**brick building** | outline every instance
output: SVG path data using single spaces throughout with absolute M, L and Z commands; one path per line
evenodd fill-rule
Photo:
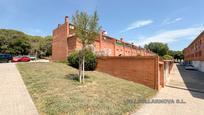
M 52 60 L 66 60 L 67 56 L 73 51 L 81 49 L 81 45 L 78 38 L 76 37 L 74 31 L 76 30 L 75 29 L 74 25 L 69 22 L 69 18 L 66 15 L 64 24 L 58 24 L 58 26 L 57 28 L 53 30 L 52 52 Z M 153 53 L 149 51 L 143 49 L 132 44 L 126 43 L 128 42 L 124 42 L 122 38 L 119 40 L 114 38 L 107 35 L 103 32 L 102 33 L 101 31 L 99 37 L 95 40 L 94 45 L 93 47 L 92 45 L 93 50 L 97 55 L 102 56 L 139 56 L 137 55 L 144 56 L 148 56 L 153 55 Z
M 186 62 L 190 62 L 192 64 L 201 71 L 203 71 L 204 73 L 204 30 L 188 47 L 184 49 L 184 59 Z

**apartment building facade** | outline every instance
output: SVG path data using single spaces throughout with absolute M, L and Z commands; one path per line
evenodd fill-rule
M 202 32 L 201 32 L 199 36 L 186 48 L 184 50 L 184 60 L 187 62 L 189 62 L 194 66 L 199 69 L 199 70 L 204 72 L 204 31 Z
M 136 46 L 132 44 L 125 42 L 122 38 L 120 39 L 116 39 L 107 35 L 104 31 L 101 31 L 99 35 L 96 39 L 92 47 L 93 51 L 99 56 L 150 56 L 154 55 L 153 53 L 142 48 Z M 79 50 L 83 47 L 82 46 L 79 39 L 75 36 L 75 26 L 69 22 L 69 18 L 66 15 L 64 24 L 58 24 L 58 26 L 57 28 L 53 30 L 52 52 L 52 60 L 56 61 L 61 60 L 66 60 L 68 55 L 72 52 L 78 50 Z

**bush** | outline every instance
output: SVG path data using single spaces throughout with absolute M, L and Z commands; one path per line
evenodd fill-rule
M 86 71 L 93 70 L 95 69 L 96 65 L 96 57 L 94 53 L 90 50 L 86 49 L 88 50 L 85 50 L 85 69 Z M 68 59 L 68 64 L 73 67 L 78 69 L 79 67 L 79 52 L 76 51 L 70 54 L 69 55 L 67 61 Z
M 173 57 L 169 55 L 164 55 L 162 58 L 162 59 L 167 60 L 173 60 Z
M 79 59 L 78 54 L 80 53 L 76 52 L 72 52 L 71 55 L 70 53 L 67 59 L 69 65 L 75 68 L 79 68 Z

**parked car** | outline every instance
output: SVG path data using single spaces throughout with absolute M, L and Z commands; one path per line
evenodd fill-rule
M 29 62 L 31 59 L 29 57 L 25 56 L 16 56 L 18 57 L 13 57 L 12 63 L 13 62 Z
M 187 70 L 198 70 L 192 65 L 186 65 L 185 68 Z
M 12 55 L 8 54 L 0 54 L 0 62 L 2 63 L 3 62 L 7 62 L 7 63 L 11 61 L 13 59 Z
M 27 57 L 28 57 L 32 60 L 37 60 L 36 56 L 31 55 L 27 55 Z

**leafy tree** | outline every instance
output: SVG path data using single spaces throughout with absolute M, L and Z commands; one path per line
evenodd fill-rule
M 82 48 L 79 53 L 79 79 L 80 83 L 82 78 L 83 81 L 82 81 L 84 84 L 84 64 L 85 58 L 84 51 L 85 53 L 85 48 L 93 44 L 98 35 L 100 28 L 98 22 L 99 19 L 96 10 L 92 16 L 89 16 L 86 12 L 82 12 L 76 11 L 75 15 L 73 15 L 72 20 L 72 21 L 76 28 L 75 31 L 76 35 L 79 39 L 82 45 Z
M 47 56 L 51 55 L 51 43 L 52 39 L 51 36 L 44 37 L 38 36 L 33 36 L 25 34 L 22 32 L 16 30 L 0 29 L 0 53 L 8 53 L 14 55 L 25 55 L 29 54 L 33 55 L 37 55 L 38 57 Z
M 30 45 L 30 44 L 27 39 L 23 38 L 15 38 L 17 39 L 13 39 L 9 42 L 8 47 L 8 52 L 5 53 L 8 53 L 16 55 L 23 55 L 21 54 L 25 55 L 29 54 L 31 46 Z
M 41 53 L 40 51 L 41 56 L 50 56 L 52 53 L 52 40 L 51 36 L 48 36 L 44 38 L 43 41 L 40 42 L 40 49 Z
M 181 61 L 183 58 L 184 60 L 184 56 L 182 51 L 175 51 L 174 55 L 174 59 Z
M 30 43 L 28 42 L 27 35 L 22 32 L 14 30 L 0 29 L 0 53 L 7 53 L 15 55 L 24 54 L 28 54 L 30 49 Z
M 51 36 L 42 37 L 40 36 L 30 36 L 31 50 L 30 54 L 31 52 L 31 54 L 37 56 L 35 57 L 40 57 L 40 58 L 44 56 L 50 56 L 51 54 L 52 43 L 52 39 Z
M 38 36 L 29 36 L 29 41 L 31 44 L 31 48 L 30 53 L 31 55 L 35 55 L 35 57 L 41 57 L 39 56 L 40 52 L 39 54 L 40 50 L 40 44 L 43 40 L 42 41 L 42 37 Z
M 170 55 L 170 56 L 174 57 L 175 53 L 175 51 L 171 50 L 168 51 L 168 55 Z
M 169 50 L 168 55 L 170 55 L 176 60 L 182 61 L 180 60 L 184 59 L 183 51 L 177 51 Z
M 162 59 L 167 60 L 173 60 L 173 57 L 169 55 L 164 55 L 162 58 Z
M 145 45 L 145 49 L 147 49 L 159 55 L 159 56 L 163 56 L 167 54 L 169 49 L 168 45 L 163 43 L 157 42 L 152 42 L 150 43 Z

